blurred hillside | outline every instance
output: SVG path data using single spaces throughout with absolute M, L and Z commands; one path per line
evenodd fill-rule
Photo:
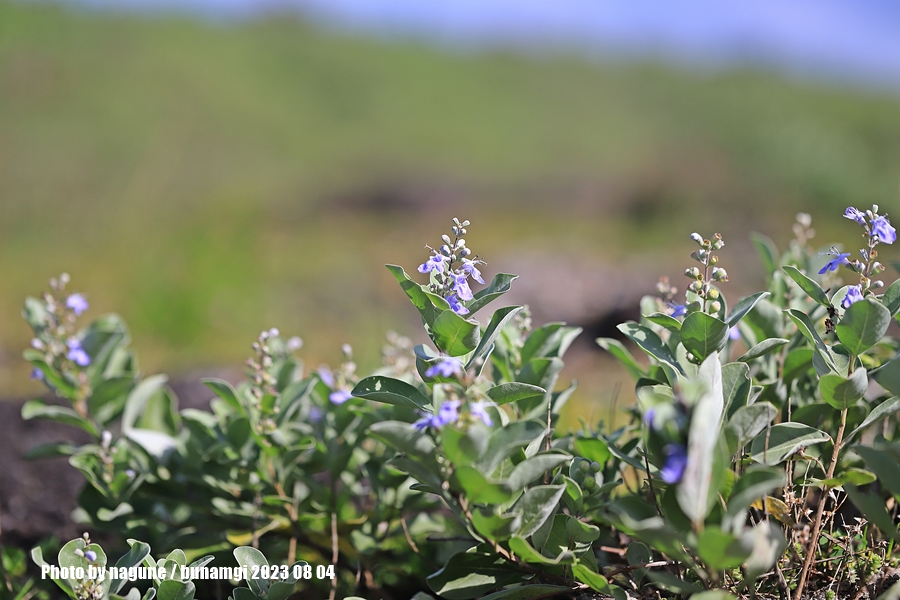
M 0 1 L 0 387 L 6 396 L 36 391 L 18 354 L 30 336 L 18 315 L 25 295 L 39 293 L 51 276 L 67 270 L 92 302 L 91 315 L 115 310 L 129 321 L 145 370 L 181 373 L 200 367 L 240 364 L 257 332 L 272 326 L 303 337 L 310 360 L 338 360 L 340 343 L 353 342 L 364 365 L 373 365 L 386 328 L 415 333 L 416 316 L 381 265 L 390 261 L 414 269 L 454 215 L 472 220 L 468 245 L 489 260 L 488 272 L 522 272 L 517 300 L 532 303 L 541 318 L 563 318 L 596 328 L 630 307 L 661 273 L 677 278 L 691 249 L 687 233 L 722 231 L 729 243 L 722 261 L 732 274 L 732 298 L 758 283 L 759 270 L 746 242 L 751 227 L 785 242 L 795 211 L 812 212 L 822 245 L 853 242 L 856 233 L 838 217 L 847 204 L 895 206 L 900 182 L 900 97 L 788 80 L 749 70 L 699 74 L 651 64 L 598 63 L 564 55 L 527 56 L 500 52 L 448 52 L 412 42 L 373 40 L 321 31 L 290 17 L 215 25 L 176 17 L 87 13 Z M 588 393 L 609 393 L 609 385 L 588 375 Z M 596 358 L 576 360 L 585 373 Z

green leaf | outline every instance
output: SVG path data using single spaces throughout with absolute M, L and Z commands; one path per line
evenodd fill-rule
M 689 600 L 737 600 L 737 597 L 723 590 L 711 590 L 692 595 Z
M 799 271 L 795 266 L 788 265 L 781 267 L 797 284 L 806 294 L 816 302 L 826 308 L 831 306 L 830 300 L 822 289 L 820 285 Z
M 398 451 L 412 458 L 422 461 L 433 461 L 436 446 L 433 440 L 428 436 L 416 431 L 410 423 L 395 421 L 383 421 L 371 425 L 368 431 L 372 438 L 379 440 Z
M 877 478 L 875 474 L 865 470 L 856 468 L 850 468 L 830 479 L 824 480 L 821 483 L 830 487 L 840 487 L 849 484 L 856 486 L 866 485 L 875 481 Z
M 480 552 L 462 552 L 452 555 L 444 567 L 427 578 L 428 585 L 436 593 L 448 600 L 467 600 L 480 597 L 491 590 L 523 579 L 523 575 L 514 567 L 496 555 Z
M 125 432 L 134 427 L 138 419 L 144 411 L 150 399 L 156 394 L 161 391 L 166 383 L 167 379 L 165 375 L 159 374 L 146 378 L 137 385 L 128 396 L 122 417 L 122 430 Z
M 770 466 L 777 465 L 799 450 L 812 445 L 825 442 L 831 439 L 829 435 L 817 429 L 798 423 L 789 422 L 773 425 L 769 432 L 763 431 L 752 441 L 750 458 L 756 462 Z M 766 449 L 766 442 L 768 432 L 768 449 Z
M 518 536 L 514 536 L 509 539 L 510 550 L 527 563 L 538 563 L 554 565 L 561 564 L 566 565 L 575 563 L 575 557 L 573 553 L 567 550 L 561 552 L 558 556 L 551 558 L 545 556 L 536 550 L 524 539 Z
M 692 419 L 688 435 L 687 462 L 682 480 L 677 489 L 677 501 L 687 517 L 696 524 L 702 524 L 710 508 L 710 496 L 717 493 L 718 489 L 712 489 L 713 467 L 724 409 L 724 400 L 722 382 L 722 368 L 717 352 L 713 352 L 701 365 L 698 374 L 698 379 L 705 388 L 693 409 L 693 413 L 702 417 Z
M 881 302 L 889 311 L 893 318 L 900 310 L 900 279 L 893 282 L 885 291 L 881 298 Z
M 771 569 L 778 559 L 782 556 L 787 544 L 780 526 L 773 521 L 762 521 L 750 530 L 745 529 L 741 536 L 745 544 L 751 548 L 751 553 L 744 565 L 748 577 L 752 580 Z
M 565 323 L 549 323 L 537 328 L 530 333 L 522 346 L 521 355 L 521 360 L 523 364 L 534 358 L 561 358 L 572 343 L 583 330 L 579 327 L 566 327 Z
M 507 487 L 513 491 L 519 491 L 546 472 L 551 470 L 560 465 L 572 459 L 568 454 L 549 453 L 537 455 L 518 464 L 513 470 L 506 483 Z
M 489 442 L 490 430 L 481 424 L 473 424 L 465 430 L 448 427 L 443 428 L 441 435 L 443 454 L 455 465 L 463 465 L 475 463 L 484 455 Z M 420 436 L 419 432 L 414 432 Z
M 816 349 L 820 351 L 820 355 L 825 361 L 831 371 L 838 373 L 839 371 L 835 364 L 834 359 L 830 350 L 821 338 L 807 315 L 801 311 L 794 309 L 788 309 L 784 311 L 792 320 L 798 328 L 801 333 Z
M 512 281 L 518 278 L 518 275 L 503 273 L 498 273 L 492 280 L 488 287 L 474 293 L 473 300 L 466 303 L 470 315 L 472 315 L 485 306 L 508 291 L 510 289 Z
M 536 486 L 528 490 L 518 499 L 513 508 L 514 511 L 520 511 L 522 515 L 522 523 L 516 535 L 526 538 L 535 533 L 554 512 L 566 488 L 564 485 L 546 485 Z
M 733 307 L 726 319 L 726 323 L 729 328 L 737 325 L 739 321 L 755 307 L 759 301 L 770 295 L 769 292 L 758 292 L 742 299 Z
M 49 566 L 43 559 L 41 547 L 33 547 L 31 551 L 31 557 L 33 562 L 39 567 Z M 66 579 L 54 579 L 54 581 L 70 598 L 75 598 L 75 594 L 72 587 Z
M 385 265 L 398 282 L 412 303 L 418 311 L 423 321 L 427 326 L 430 329 L 438 315 L 444 310 L 449 309 L 449 305 L 441 299 L 438 303 L 439 306 L 435 306 L 435 298 L 433 294 L 428 294 L 421 285 L 411 280 L 402 267 L 388 264 L 390 265 Z
M 571 588 L 562 586 L 546 584 L 534 584 L 510 588 L 484 596 L 480 600 L 535 600 L 549 598 L 556 595 L 563 595 L 571 591 Z
M 157 589 L 157 597 L 161 600 L 190 600 L 194 597 L 195 591 L 195 585 L 192 581 L 185 582 L 173 579 L 168 579 L 160 583 Z
M 842 319 L 835 329 L 837 336 L 848 351 L 857 356 L 880 341 L 886 332 L 891 321 L 890 311 L 877 301 L 871 298 L 866 298 L 853 304 L 845 311 Z
M 836 374 L 827 374 L 822 376 L 819 381 L 819 389 L 823 400 L 835 408 L 842 410 L 849 407 L 865 395 L 868 385 L 868 379 L 866 370 L 860 367 L 856 369 L 850 377 L 846 378 Z
M 419 409 L 431 412 L 430 407 L 431 401 L 417 388 L 400 380 L 384 376 L 371 376 L 359 381 L 351 392 L 354 397 L 359 397 L 395 405 Z
M 733 519 L 739 517 L 742 525 L 745 517 L 743 512 L 756 500 L 763 497 L 773 490 L 784 486 L 786 482 L 786 477 L 783 469 L 775 467 L 763 467 L 754 465 L 748 468 L 735 483 L 727 503 L 727 515 Z
M 900 395 L 900 356 L 897 356 L 879 367 L 872 372 L 872 377 L 883 387 L 894 394 Z
M 630 351 L 619 341 L 611 338 L 597 338 L 595 341 L 600 347 L 614 356 L 624 367 L 632 377 L 636 380 L 643 378 L 647 376 L 646 370 L 634 358 Z
M 878 405 L 865 419 L 860 425 L 845 437 L 845 444 L 858 433 L 873 423 L 886 416 L 900 412 L 900 397 L 894 396 Z
M 72 409 L 66 407 L 54 405 L 46 405 L 43 401 L 35 399 L 27 402 L 22 406 L 21 415 L 23 420 L 28 420 L 37 418 L 49 420 L 80 428 L 95 437 L 99 437 L 99 433 L 93 423 L 82 417 Z
M 480 504 L 502 504 L 509 501 L 514 497 L 512 492 L 505 486 L 489 482 L 485 478 L 475 467 L 464 465 L 459 467 L 454 471 L 453 477 L 470 501 Z
M 771 239 L 763 234 L 754 232 L 750 234 L 750 239 L 757 251 L 769 277 L 773 275 L 777 269 L 780 263 L 777 247 Z
M 723 394 L 725 401 L 725 408 L 729 416 L 742 407 L 747 405 L 750 395 L 752 385 L 749 366 L 745 363 L 739 362 L 734 362 L 722 365 L 722 382 Z
M 517 513 L 505 515 L 494 514 L 490 508 L 472 510 L 472 522 L 476 531 L 483 536 L 491 540 L 505 540 L 509 538 L 515 530 L 517 530 L 521 523 L 521 515 Z
M 484 472 L 491 473 L 505 459 L 517 450 L 526 446 L 541 438 L 547 433 L 546 424 L 535 420 L 513 421 L 504 427 L 495 429 L 492 433 L 488 448 L 480 464 Z
M 742 362 L 747 362 L 765 355 L 782 346 L 789 343 L 789 340 L 778 338 L 770 338 L 762 341 L 751 348 L 736 360 Z
M 678 320 L 670 315 L 663 313 L 657 312 L 643 317 L 651 322 L 661 326 L 675 333 L 680 332 L 682 325 L 681 321 Z
M 879 497 L 871 493 L 866 493 L 860 492 L 853 484 L 848 484 L 843 487 L 853 503 L 871 523 L 875 525 L 886 536 L 892 538 L 897 541 L 900 541 L 900 532 L 886 508 L 884 501 Z
M 491 347 L 506 325 L 522 308 L 521 306 L 512 306 L 499 309 L 493 313 L 492 317 L 474 352 L 465 367 L 467 370 L 471 368 L 477 360 L 485 358 Z
M 604 466 L 611 456 L 608 445 L 602 438 L 594 438 L 576 437 L 574 444 L 576 452 L 582 457 L 600 464 Z
M 435 320 L 432 327 L 432 336 L 436 345 L 447 354 L 454 357 L 466 355 L 477 347 L 480 337 L 480 328 L 478 322 L 473 320 L 467 320 L 451 310 L 447 310 L 440 313 Z
M 760 402 L 748 406 L 744 406 L 738 409 L 733 415 L 729 421 L 728 425 L 737 435 L 739 448 L 755 437 L 768 426 L 777 415 L 778 411 L 776 407 L 768 402 Z
M 598 573 L 586 565 L 581 563 L 576 563 L 572 568 L 572 573 L 578 581 L 587 585 L 596 592 L 600 592 L 606 594 L 610 593 L 609 581 L 602 575 Z
M 510 382 L 498 385 L 491 388 L 487 391 L 487 395 L 498 405 L 513 402 L 536 398 L 542 398 L 546 395 L 547 391 L 540 387 L 524 383 L 516 382 Z
M 715 527 L 706 527 L 698 537 L 697 542 L 698 555 L 707 565 L 715 570 L 720 571 L 740 566 L 749 555 L 750 549 L 743 546 L 738 538 Z
M 786 386 L 803 376 L 813 368 L 812 361 L 813 356 L 816 351 L 812 348 L 804 347 L 792 349 L 785 359 L 782 371 L 782 378 Z
M 618 329 L 648 354 L 684 376 L 684 373 L 668 346 L 662 342 L 658 335 L 649 329 L 633 322 L 619 324 L 616 329 Z
M 239 399 L 236 390 L 227 382 L 223 380 L 212 378 L 201 379 L 201 382 L 205 385 L 234 410 L 241 414 L 247 414 Z
M 862 458 L 867 467 L 877 475 L 880 483 L 900 500 L 900 466 L 896 457 L 889 452 L 861 445 L 855 445 L 851 449 Z
M 704 360 L 713 353 L 723 349 L 728 338 L 728 332 L 729 326 L 724 322 L 703 312 L 694 312 L 685 317 L 681 330 L 681 341 L 687 351 L 700 360 Z
M 259 596 L 263 596 L 267 591 L 269 587 L 269 580 L 262 578 L 254 578 L 249 576 L 253 573 L 254 567 L 259 568 L 269 565 L 265 556 L 258 549 L 247 546 L 241 546 L 233 549 L 233 554 L 239 565 L 245 568 L 248 576 L 246 580 L 248 585 L 253 592 Z

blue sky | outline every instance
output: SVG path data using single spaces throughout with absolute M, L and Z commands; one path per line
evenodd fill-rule
M 509 47 L 530 51 L 563 48 L 595 56 L 650 57 L 715 68 L 740 63 L 763 65 L 793 74 L 900 89 L 900 3 L 893 0 L 684 0 L 680 1 L 640 0 L 609 2 L 598 0 L 107 0 L 67 0 L 72 4 L 140 11 L 179 10 L 219 19 L 246 18 L 272 11 L 295 12 L 330 26 L 378 35 L 412 37 L 444 45 L 466 48 Z

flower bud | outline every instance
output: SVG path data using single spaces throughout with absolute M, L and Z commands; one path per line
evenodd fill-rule
M 461 238 L 457 241 L 456 245 L 456 249 L 457 248 L 465 247 L 466 243 L 465 239 Z
M 884 282 L 881 280 L 875 280 L 874 282 L 873 280 L 871 287 L 874 289 L 878 289 L 884 287 Z
M 585 489 L 589 491 L 593 490 L 596 486 L 596 479 L 592 476 L 586 476 L 583 481 L 582 485 Z
M 462 223 L 462 227 L 466 227 L 470 225 L 470 221 L 468 220 L 464 220 Z
M 695 293 L 699 292 L 701 290 L 702 286 L 701 282 L 699 280 L 695 280 L 688 286 L 688 290 Z
M 716 300 L 718 299 L 720 294 L 718 290 L 714 288 L 710 288 L 708 295 L 708 298 L 712 300 Z
M 702 245 L 703 241 L 702 235 L 701 237 L 699 233 L 694 232 L 690 234 L 690 239 L 694 241 L 699 245 Z
M 715 265 L 718 263 L 719 257 L 714 255 L 710 257 L 709 265 Z
M 728 277 L 727 273 L 725 269 L 716 267 L 712 271 L 712 278 L 716 281 L 728 281 Z
M 875 261 L 872 265 L 872 273 L 875 274 L 882 272 L 883 272 L 884 268 L 882 264 L 882 263 Z
M 450 245 L 451 244 L 451 240 L 449 236 L 445 234 L 444 233 L 441 237 L 442 241 L 446 242 L 444 243 Z
M 595 461 L 591 463 L 591 471 L 595 473 L 599 472 L 602 468 L 602 466 L 597 462 Z
M 688 312 L 695 312 L 700 310 L 701 308 L 701 303 L 698 301 L 693 301 L 688 304 L 687 307 Z
M 685 270 L 684 275 L 687 277 L 694 279 L 700 279 L 701 275 L 700 269 L 696 267 L 692 267 Z
M 88 550 L 84 552 L 84 556 L 87 560 L 91 562 L 95 562 L 97 559 L 97 553 L 91 550 Z
M 442 254 L 449 257 L 451 254 L 451 250 L 449 246 L 447 245 L 442 245 L 439 250 L 440 250 L 441 254 Z
M 75 556 L 83 557 L 85 556 L 84 551 L 83 551 L 79 548 L 77 548 L 73 550 L 73 554 L 77 555 Z
M 719 313 L 722 307 L 721 303 L 717 301 L 715 301 L 710 304 L 710 309 L 712 313 Z
M 459 254 L 463 257 L 467 257 L 471 255 L 471 250 L 467 248 L 463 248 L 460 252 Z

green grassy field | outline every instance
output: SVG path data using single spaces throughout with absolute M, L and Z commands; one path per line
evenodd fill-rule
M 853 238 L 836 214 L 849 204 L 895 206 L 900 178 L 900 97 L 789 81 L 761 72 L 692 73 L 648 64 L 604 64 L 561 55 L 531 58 L 502 53 L 449 53 L 411 43 L 368 40 L 319 31 L 292 18 L 222 25 L 183 19 L 94 14 L 0 2 L 0 386 L 5 397 L 34 391 L 18 353 L 29 336 L 18 315 L 24 296 L 40 292 L 50 276 L 67 269 L 92 302 L 92 314 L 115 309 L 130 322 L 145 369 L 183 373 L 193 367 L 240 363 L 257 331 L 274 325 L 305 338 L 312 360 L 336 360 L 343 341 L 359 345 L 363 363 L 371 364 L 385 328 L 412 331 L 413 315 L 381 266 L 386 261 L 414 267 L 454 214 L 474 221 L 469 245 L 490 257 L 514 256 L 521 251 L 581 255 L 612 261 L 635 255 L 680 265 L 686 234 L 695 229 L 745 239 L 750 225 L 786 240 L 790 214 L 805 209 L 849 243 Z M 755 257 L 731 258 L 737 272 Z M 502 260 L 492 260 L 491 271 L 504 270 Z

